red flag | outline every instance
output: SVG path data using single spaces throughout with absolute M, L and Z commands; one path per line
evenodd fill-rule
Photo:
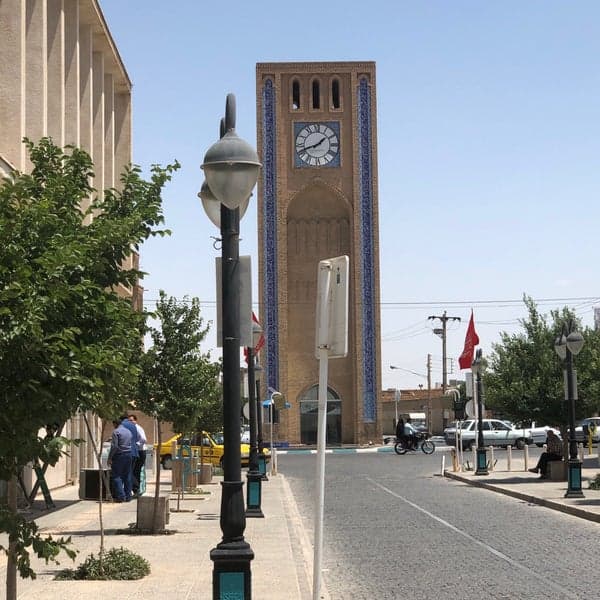
M 265 343 L 265 337 L 263 332 L 262 331 L 259 340 L 254 348 L 254 354 L 258 354 L 264 345 Z M 252 312 L 252 319 L 256 324 L 260 325 L 260 324 L 254 312 Z
M 255 356 L 260 352 L 265 343 L 265 337 L 261 330 L 260 337 L 256 345 L 253 349 L 253 352 Z M 244 346 L 243 350 L 245 361 L 248 365 L 248 348 Z M 259 325 L 261 325 L 253 311 L 252 314 L 252 321 Z
M 474 356 L 474 347 L 479 344 L 479 338 L 475 330 L 473 314 L 473 309 L 472 311 L 466 334 L 464 348 L 462 353 L 459 358 L 459 365 L 461 370 L 471 368 Z

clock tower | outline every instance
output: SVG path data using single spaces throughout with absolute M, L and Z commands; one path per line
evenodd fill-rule
M 318 261 L 346 254 L 350 258 L 348 356 L 329 361 L 327 422 L 327 445 L 361 443 L 379 440 L 381 435 L 380 416 L 381 363 L 380 342 L 378 214 L 375 63 L 371 62 L 257 63 L 257 111 L 258 151 L 263 167 L 258 189 L 259 283 L 260 318 L 267 342 L 262 352 L 262 397 L 274 389 L 283 393 L 289 408 L 274 411 L 274 439 L 293 443 L 316 444 L 319 365 L 315 355 L 315 341 Z

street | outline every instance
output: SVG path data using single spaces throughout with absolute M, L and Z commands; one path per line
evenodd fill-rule
M 398 457 L 393 453 L 327 454 L 326 465 L 323 569 L 323 581 L 332 599 L 393 599 L 410 596 L 427 599 L 555 599 L 588 598 L 595 594 L 599 553 L 600 525 L 499 494 L 440 477 L 441 451 L 429 456 L 418 453 Z M 288 454 L 279 458 L 279 471 L 285 475 L 295 496 L 304 526 L 313 539 L 316 456 Z M 531 448 L 531 458 L 534 465 L 540 451 Z

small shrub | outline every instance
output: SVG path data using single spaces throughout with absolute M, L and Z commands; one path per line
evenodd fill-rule
M 93 554 L 89 555 L 84 562 L 75 569 L 66 569 L 60 572 L 55 576 L 55 580 L 133 580 L 140 579 L 150 573 L 150 566 L 147 560 L 123 547 L 117 549 L 113 548 L 103 554 L 101 559 Z
M 599 490 L 600 488 L 600 474 L 597 474 L 594 479 L 590 480 L 588 484 L 589 489 L 594 489 Z

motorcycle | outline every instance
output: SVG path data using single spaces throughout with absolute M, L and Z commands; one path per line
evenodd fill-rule
M 409 451 L 416 451 L 420 448 L 424 454 L 432 454 L 435 450 L 435 443 L 429 439 L 429 434 L 424 432 L 419 432 L 413 436 L 406 436 L 401 439 L 395 439 L 394 449 L 397 455 L 402 455 Z M 386 444 L 387 440 L 383 440 Z

